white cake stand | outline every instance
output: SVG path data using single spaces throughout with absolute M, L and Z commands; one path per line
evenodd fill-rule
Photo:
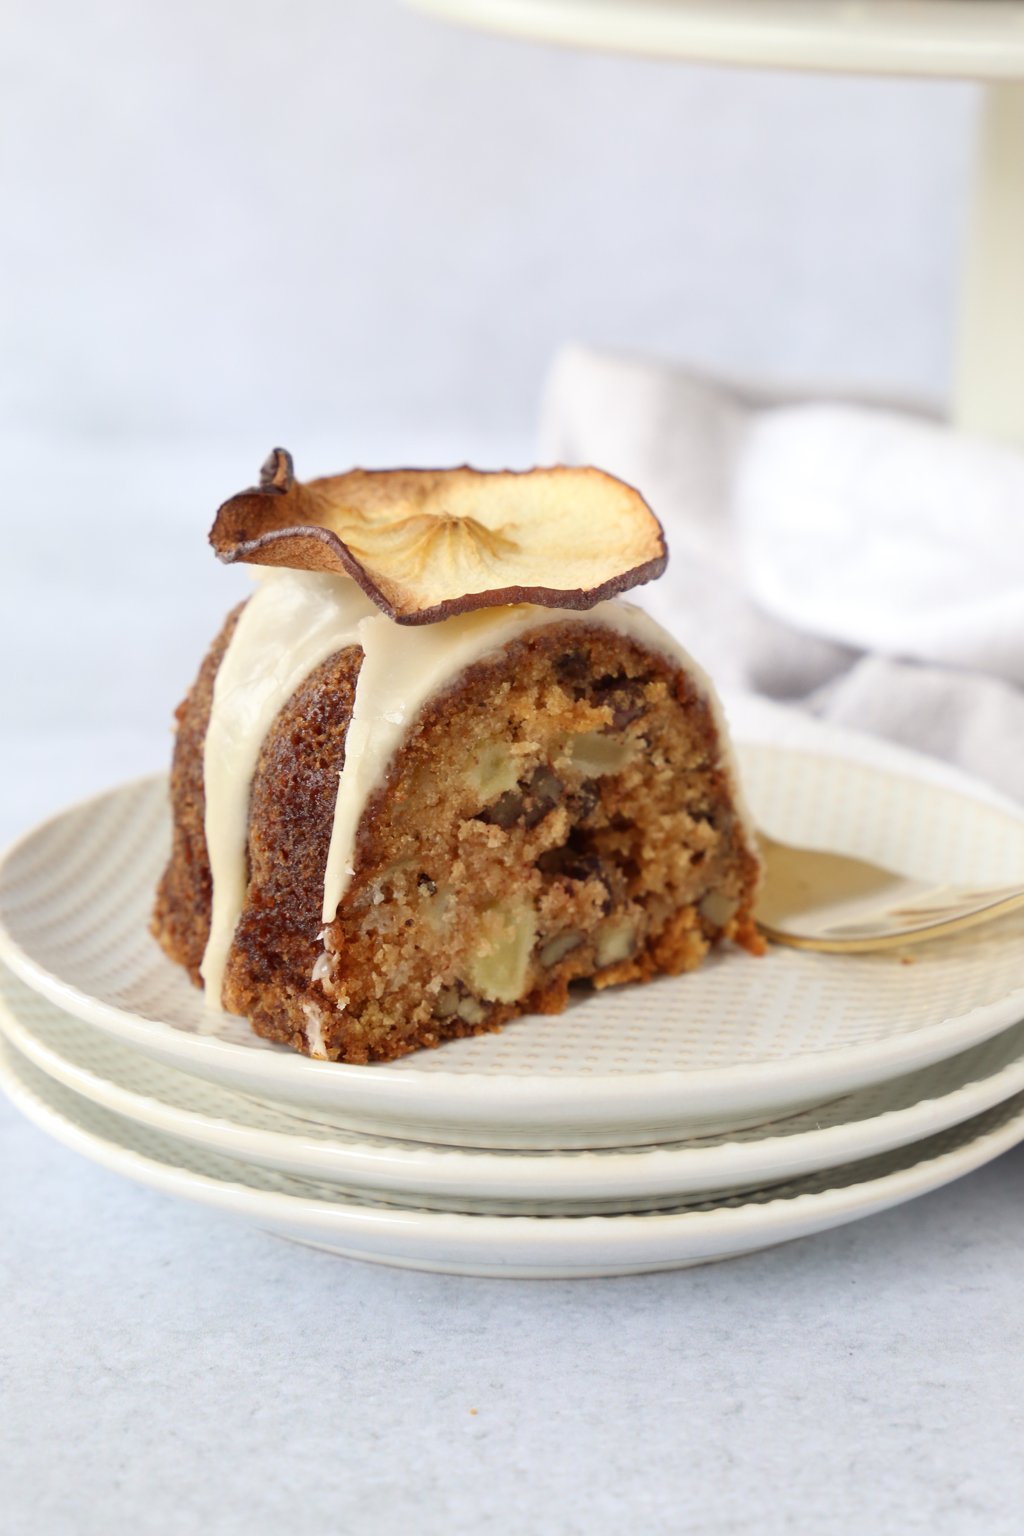
M 468 25 L 541 41 L 726 65 L 974 80 L 985 84 L 973 209 L 963 276 L 953 415 L 959 427 L 1024 446 L 1024 0 L 410 0 L 417 8 Z

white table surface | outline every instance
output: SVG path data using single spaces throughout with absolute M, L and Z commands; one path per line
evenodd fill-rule
M 543 1283 L 455 1279 L 370 1267 L 295 1247 L 126 1183 L 53 1144 L 0 1102 L 0 1527 L 4 1536 L 211 1533 L 417 1532 L 656 1533 L 1019 1533 L 1024 1493 L 1024 1149 L 915 1204 L 795 1245 L 717 1266 L 637 1279 Z M 169 709 L 236 585 L 202 550 L 208 482 L 231 487 L 238 474 L 213 458 L 184 498 L 154 448 L 136 459 L 83 449 L 44 466 L 29 453 L 9 473 L 5 495 L 24 515 L 5 521 L 0 840 L 64 802 L 164 761 Z M 124 547 L 130 521 L 146 530 L 135 556 Z M 101 520 L 87 537 L 83 499 Z

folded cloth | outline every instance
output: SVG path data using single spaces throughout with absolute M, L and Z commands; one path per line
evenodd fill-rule
M 787 401 L 760 390 L 713 382 L 667 364 L 572 345 L 556 357 L 545 391 L 540 449 L 543 461 L 593 462 L 640 487 L 665 525 L 672 556 L 664 578 L 636 595 L 727 686 L 744 687 L 954 761 L 1024 802 L 1024 454 L 965 436 L 911 412 L 821 401 Z

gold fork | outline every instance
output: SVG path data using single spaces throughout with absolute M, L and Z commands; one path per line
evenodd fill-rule
M 956 933 L 1024 907 L 1024 885 L 1004 887 L 950 885 L 913 880 L 868 861 L 835 853 L 798 847 L 773 840 L 759 833 L 765 876 L 754 915 L 768 939 L 800 949 L 844 953 L 867 952 L 902 946 Z

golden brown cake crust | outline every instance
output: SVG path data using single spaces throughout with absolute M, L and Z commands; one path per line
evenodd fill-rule
M 572 982 L 587 978 L 600 987 L 693 969 L 723 936 L 757 952 L 762 946 L 750 913 L 758 867 L 734 812 L 712 711 L 684 672 L 660 655 L 600 625 L 572 621 L 543 627 L 472 667 L 427 705 L 413 724 L 361 823 L 355 873 L 333 923 L 321 923 L 323 877 L 361 652 L 355 647 L 327 659 L 296 692 L 268 732 L 253 783 L 250 808 L 249 889 L 225 975 L 224 1005 L 249 1018 L 258 1033 L 298 1049 L 351 1062 L 386 1060 L 454 1037 L 490 1031 L 521 1012 L 561 1012 Z M 153 929 L 171 957 L 187 965 L 195 981 L 209 926 L 209 872 L 202 829 L 202 748 L 213 678 L 231 629 L 225 627 L 181 712 L 171 793 L 176 825 L 173 857 L 160 889 Z
M 205 799 L 203 769 L 203 746 L 209 721 L 216 676 L 244 604 L 231 611 L 204 659 L 194 684 L 175 712 L 176 734 L 170 778 L 170 793 L 173 830 L 171 855 L 159 885 L 150 929 L 170 958 L 186 968 L 194 984 L 201 985 L 199 970 L 209 935 L 212 892 L 211 874 L 205 834 Z
M 301 1000 L 311 991 L 311 975 L 320 952 L 324 877 L 339 776 L 344 764 L 345 742 L 363 652 L 351 646 L 324 661 L 306 678 L 280 713 L 261 750 L 250 795 L 249 886 L 225 974 L 223 999 L 225 1007 L 249 1017 L 260 1034 L 304 1050 L 306 1042 Z

